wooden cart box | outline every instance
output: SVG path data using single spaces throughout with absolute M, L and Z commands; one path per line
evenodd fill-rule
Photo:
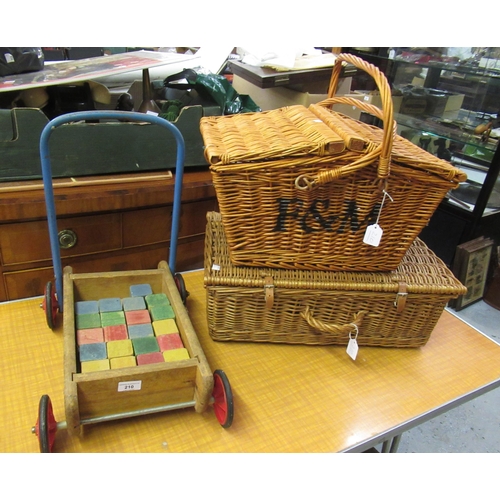
M 73 274 L 70 266 L 64 268 L 64 364 L 66 420 L 68 431 L 73 434 L 79 434 L 82 425 L 102 421 L 191 406 L 198 412 L 203 412 L 209 403 L 213 387 L 213 377 L 174 280 L 166 263 L 162 261 L 155 270 Z M 85 373 L 81 373 L 76 342 L 75 305 L 76 301 L 90 301 L 113 297 L 130 297 L 130 285 L 149 284 L 154 293 L 165 293 L 175 313 L 177 326 L 184 346 L 189 352 L 189 359 Z
M 451 299 L 465 293 L 466 289 L 419 238 L 412 245 L 398 268 L 391 272 L 340 272 L 288 270 L 272 268 L 235 266 L 231 263 L 222 219 L 220 213 L 210 212 L 207 216 L 204 281 L 207 295 L 207 314 L 209 334 L 215 340 L 321 345 L 347 345 L 350 333 L 353 337 L 358 330 L 357 343 L 362 346 L 401 347 L 416 347 L 425 345 L 446 304 Z

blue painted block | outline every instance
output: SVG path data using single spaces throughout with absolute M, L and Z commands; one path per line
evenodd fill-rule
M 143 323 L 145 324 L 129 325 L 128 330 L 129 338 L 132 339 L 154 336 L 154 332 L 151 323 Z
M 102 312 L 113 312 L 120 311 L 122 310 L 122 306 L 121 299 L 119 298 L 105 298 L 99 300 L 99 311 Z
M 77 301 L 75 304 L 75 312 L 77 315 L 80 314 L 95 314 L 99 312 L 98 303 L 97 301 Z
M 148 284 L 140 284 L 136 285 L 131 285 L 130 288 L 130 293 L 131 297 L 137 297 L 139 296 L 144 297 L 153 293 L 152 290 L 151 286 Z
M 96 360 L 107 359 L 107 351 L 105 341 L 100 343 L 84 344 L 79 347 L 80 362 Z
M 144 299 L 141 295 L 136 297 L 129 297 L 122 299 L 122 304 L 124 312 L 125 311 L 139 310 L 143 310 L 146 308 L 146 304 Z

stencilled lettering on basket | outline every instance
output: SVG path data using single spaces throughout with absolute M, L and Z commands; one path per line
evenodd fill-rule
M 358 207 L 355 200 L 345 200 L 341 212 L 337 214 L 331 213 L 329 199 L 317 199 L 307 205 L 304 201 L 297 198 L 280 198 L 277 200 L 278 206 L 278 213 L 275 227 L 273 228 L 273 232 L 282 232 L 287 231 L 287 227 L 293 219 L 298 222 L 300 229 L 306 233 L 309 233 L 321 231 L 343 233 L 348 230 L 355 232 L 361 228 L 375 223 L 381 207 L 380 203 L 375 204 L 364 218 L 360 220 Z

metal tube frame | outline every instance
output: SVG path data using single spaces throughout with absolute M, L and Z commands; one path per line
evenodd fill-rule
M 64 124 L 77 121 L 88 120 L 125 120 L 139 122 L 146 122 L 164 127 L 172 133 L 176 141 L 177 150 L 171 235 L 169 258 L 168 262 L 171 272 L 175 273 L 181 202 L 185 154 L 185 147 L 184 138 L 176 126 L 164 119 L 153 114 L 147 114 L 135 112 L 113 111 L 81 111 L 62 115 L 52 119 L 44 128 L 40 137 L 40 152 L 45 199 L 53 264 L 55 276 L 55 285 L 59 311 L 63 313 L 63 294 L 62 279 L 63 273 L 59 246 L 55 204 L 52 179 L 49 143 L 49 139 L 54 129 Z

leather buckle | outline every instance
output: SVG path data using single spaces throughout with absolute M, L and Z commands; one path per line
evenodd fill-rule
M 406 302 L 408 294 L 407 289 L 407 284 L 403 282 L 399 282 L 399 289 L 397 293 L 394 305 L 396 308 L 398 313 L 402 312 L 406 306 Z
M 267 276 L 264 280 L 265 301 L 267 309 L 271 309 L 273 307 L 274 301 L 274 289 L 275 287 L 273 278 L 271 276 Z

